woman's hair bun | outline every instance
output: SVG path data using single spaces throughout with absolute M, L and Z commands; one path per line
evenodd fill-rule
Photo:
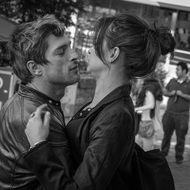
M 174 38 L 171 33 L 169 29 L 168 31 L 168 28 L 160 27 L 162 28 L 157 29 L 157 31 L 159 35 L 159 40 L 161 52 L 162 55 L 165 55 L 169 53 L 173 53 L 175 48 L 176 43 Z

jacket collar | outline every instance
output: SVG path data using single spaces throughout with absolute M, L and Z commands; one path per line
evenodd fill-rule
M 187 77 L 183 80 L 181 80 L 177 78 L 177 82 L 181 84 L 184 83 L 188 83 L 189 81 L 188 77 Z
M 129 97 L 130 95 L 131 87 L 131 83 L 124 85 L 119 87 L 115 89 L 106 96 L 91 110 L 90 115 L 106 105 L 109 104 L 114 101 L 121 98 L 122 97 Z M 90 104 L 92 102 L 90 102 L 86 104 L 78 111 L 78 113 L 83 110 L 86 106 Z
M 53 100 L 53 99 L 42 93 L 36 90 L 35 89 L 22 84 L 20 84 L 19 87 L 18 94 L 25 97 L 28 97 L 29 99 L 38 101 L 38 100 L 43 103 L 47 103 L 55 106 L 61 106 L 61 105 L 60 101 Z

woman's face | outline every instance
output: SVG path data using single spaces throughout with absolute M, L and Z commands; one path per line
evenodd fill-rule
M 92 73 L 93 74 L 98 74 L 105 70 L 106 68 L 107 70 L 107 67 L 96 54 L 95 51 L 94 47 L 93 47 L 91 48 L 90 48 L 86 56 L 87 66 L 87 71 Z

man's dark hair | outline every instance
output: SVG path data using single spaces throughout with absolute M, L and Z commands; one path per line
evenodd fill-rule
M 188 68 L 187 63 L 183 62 L 179 62 L 177 65 L 177 66 L 181 66 L 182 70 L 185 70 L 187 74 L 188 72 Z
M 30 72 L 27 67 L 27 62 L 31 60 L 38 64 L 42 65 L 47 64 L 48 61 L 47 61 L 45 57 L 45 53 L 48 47 L 47 40 L 48 36 L 52 34 L 58 37 L 63 36 L 65 33 L 65 25 L 59 21 L 52 15 L 47 15 L 41 18 L 40 18 L 36 21 L 31 22 L 18 25 L 11 36 L 8 45 L 10 54 L 10 58 L 13 70 L 16 75 L 20 78 L 21 82 L 26 84 L 31 82 L 33 78 L 33 76 Z

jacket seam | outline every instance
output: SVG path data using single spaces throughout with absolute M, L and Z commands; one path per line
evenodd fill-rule
M 16 96 L 14 96 L 12 100 L 12 101 L 10 101 L 8 105 L 7 105 L 5 110 L 3 111 L 4 112 L 2 116 L 2 120 L 3 120 L 7 111 L 11 105 L 13 101 L 15 98 L 16 100 Z M 1 112 L 1 113 L 2 113 L 2 112 Z

